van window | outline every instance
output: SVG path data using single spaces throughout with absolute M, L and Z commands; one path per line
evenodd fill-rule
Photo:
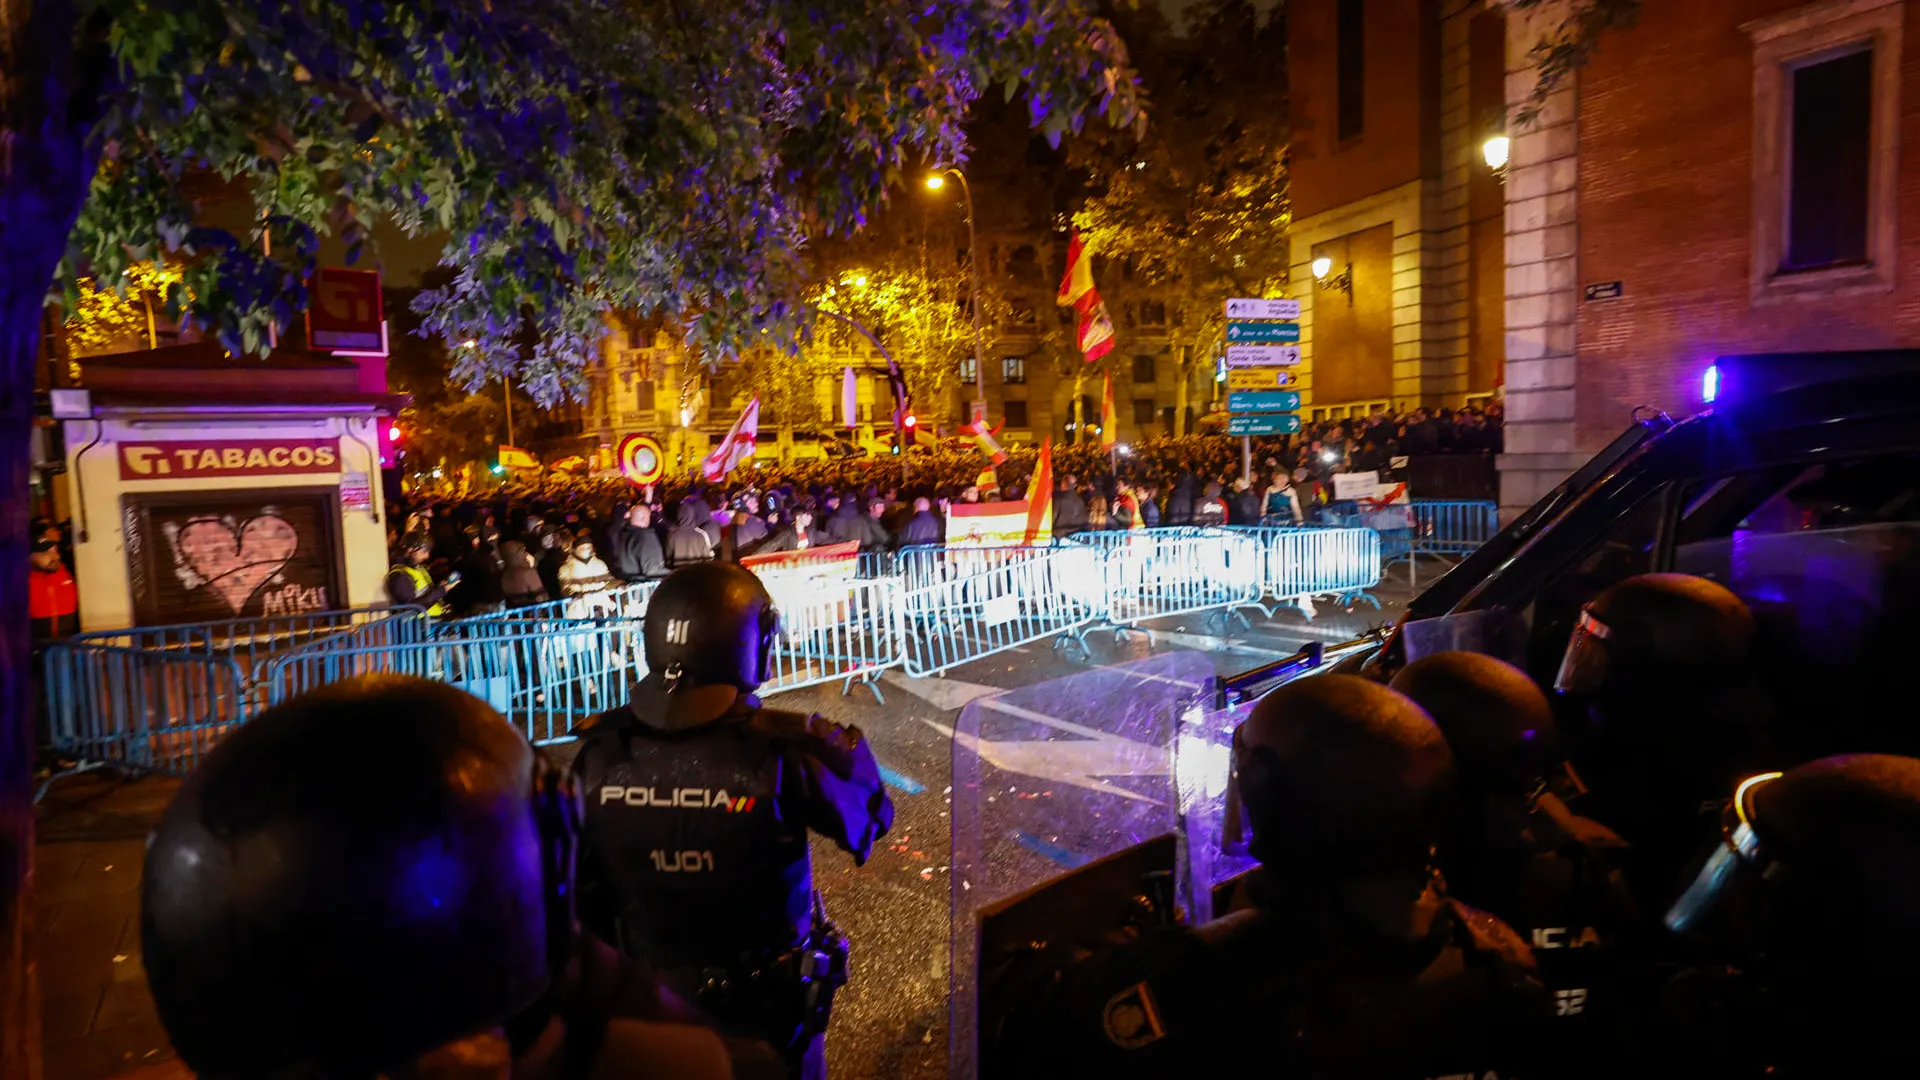
M 1683 515 L 1676 531 L 1672 569 L 1713 579 L 1740 596 L 1755 614 L 1759 670 L 1783 717 L 1818 716 L 1821 722 L 1797 729 L 1807 753 L 1871 749 L 1912 753 L 1920 739 L 1889 743 L 1889 731 L 1870 722 L 1883 714 L 1874 704 L 1920 647 L 1912 612 L 1920 608 L 1920 455 L 1889 456 L 1759 469 L 1698 482 L 1683 497 Z

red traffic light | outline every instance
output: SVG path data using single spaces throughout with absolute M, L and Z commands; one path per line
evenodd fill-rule
M 913 414 L 909 413 L 904 418 L 904 423 L 907 428 L 914 428 L 917 424 L 917 417 Z
M 396 424 L 390 426 L 388 432 L 389 441 L 395 443 L 402 441 L 403 437 L 402 429 Z

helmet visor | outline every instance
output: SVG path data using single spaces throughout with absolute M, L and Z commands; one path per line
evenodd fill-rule
M 1590 693 L 1604 685 L 1607 668 L 1606 640 L 1610 629 L 1588 610 L 1583 609 L 1569 641 L 1554 683 L 1554 690 L 1563 693 Z
M 1742 863 L 1764 875 L 1770 862 L 1751 823 L 1750 800 L 1754 789 L 1779 777 L 1779 772 L 1750 776 L 1738 786 L 1722 812 L 1722 842 L 1716 846 L 1688 888 L 1672 905 L 1664 917 L 1666 928 L 1676 933 L 1683 933 L 1696 928 L 1719 907 L 1728 894 Z

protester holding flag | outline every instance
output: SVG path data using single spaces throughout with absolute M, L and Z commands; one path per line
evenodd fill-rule
M 1115 343 L 1113 324 L 1094 284 L 1091 265 L 1091 249 L 1076 230 L 1070 240 L 1067 265 L 1057 299 L 1057 305 L 1073 307 L 1077 317 L 1077 342 L 1086 362 L 1095 362 L 1112 349 Z

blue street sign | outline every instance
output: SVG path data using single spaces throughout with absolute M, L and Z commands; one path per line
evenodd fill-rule
M 1300 432 L 1301 424 L 1299 416 L 1293 413 L 1238 414 L 1229 418 L 1228 434 L 1236 436 L 1247 435 L 1289 434 Z
M 1297 343 L 1300 339 L 1300 328 L 1298 322 L 1249 322 L 1229 321 L 1226 327 L 1226 342 L 1231 343 Z
M 1301 401 L 1300 393 L 1293 391 L 1234 391 L 1229 394 L 1228 408 L 1230 412 L 1289 412 L 1299 408 Z

